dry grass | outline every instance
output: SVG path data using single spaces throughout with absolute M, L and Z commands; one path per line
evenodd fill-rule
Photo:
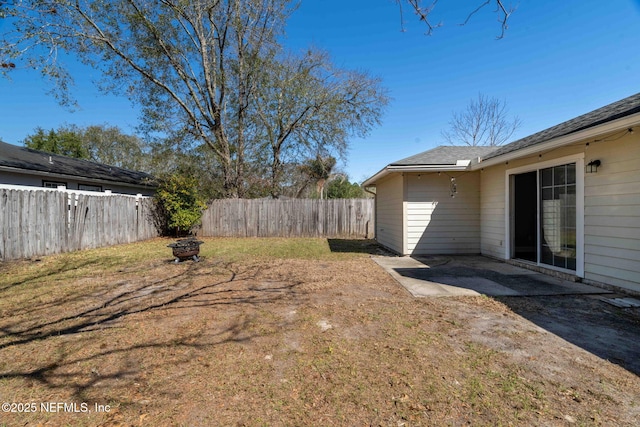
M 1 402 L 37 403 L 36 413 L 2 413 L 0 425 L 332 425 L 566 425 L 637 425 L 640 420 L 638 377 L 534 327 L 501 303 L 488 298 L 413 299 L 368 258 L 377 248 L 370 242 L 329 241 L 321 239 L 205 239 L 202 262 L 173 264 L 167 240 L 158 239 L 147 242 L 49 257 L 43 259 L 0 264 L 0 390 Z M 43 412 L 40 402 L 87 404 L 87 412 Z M 109 406 L 109 412 L 95 412 L 95 405 Z

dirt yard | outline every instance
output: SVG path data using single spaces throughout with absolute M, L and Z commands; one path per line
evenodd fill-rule
M 0 425 L 15 426 L 165 426 L 346 425 L 350 426 L 485 425 L 569 425 L 640 426 L 640 378 L 617 359 L 612 363 L 589 351 L 588 347 L 539 321 L 560 310 L 575 309 L 576 322 L 600 309 L 630 328 L 640 328 L 639 312 L 607 306 L 591 297 L 576 298 L 585 304 L 562 308 L 562 299 L 494 299 L 483 297 L 415 299 L 368 258 L 378 249 L 369 241 L 350 242 L 315 239 L 205 239 L 202 262 L 173 264 L 167 240 L 157 239 L 149 242 L 10 263 L 0 263 Z

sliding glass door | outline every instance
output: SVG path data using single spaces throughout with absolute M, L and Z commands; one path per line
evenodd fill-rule
M 540 263 L 571 270 L 576 270 L 576 165 L 573 163 L 539 170 L 540 182 Z
M 575 271 L 577 263 L 577 199 L 576 162 L 512 175 L 512 219 L 511 234 L 512 248 L 511 257 Z

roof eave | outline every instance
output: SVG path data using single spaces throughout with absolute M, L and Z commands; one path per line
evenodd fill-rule
M 77 175 L 70 175 L 37 170 L 35 169 L 26 169 L 0 165 L 0 170 L 19 174 L 41 176 L 47 178 L 54 178 L 67 180 L 80 181 L 91 183 L 109 185 L 120 185 L 126 187 L 152 189 L 157 188 L 157 185 L 152 184 L 127 182 L 126 181 L 110 180 L 93 178 Z
M 363 182 L 362 186 L 367 187 L 374 186 L 377 181 L 392 173 L 396 173 L 439 172 L 443 172 L 464 171 L 469 170 L 469 166 L 463 165 L 388 165 L 377 173 Z
M 492 166 L 520 158 L 525 157 L 582 141 L 598 136 L 626 129 L 635 126 L 640 125 L 640 113 L 619 119 L 566 135 L 550 139 L 550 140 L 543 142 L 495 157 L 490 158 L 471 165 L 471 170 L 478 170 L 483 168 Z

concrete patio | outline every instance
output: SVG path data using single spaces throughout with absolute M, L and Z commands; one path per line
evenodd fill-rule
M 558 278 L 481 256 L 442 255 L 444 256 L 404 257 L 377 256 L 371 258 L 386 271 L 415 297 L 429 297 L 471 295 L 504 296 L 546 296 L 592 294 L 610 294 L 608 290 Z

